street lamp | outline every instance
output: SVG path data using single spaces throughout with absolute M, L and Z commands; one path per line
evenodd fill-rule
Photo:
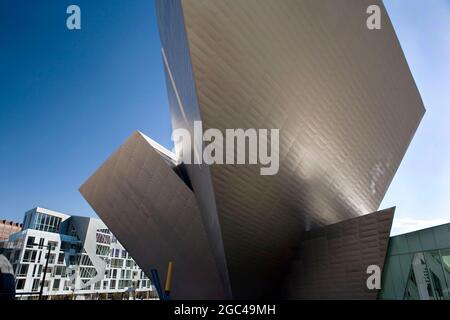
M 39 300 L 42 300 L 43 292 L 44 285 L 47 271 L 49 261 L 50 257 L 50 254 L 52 249 L 52 245 L 49 243 L 47 246 L 48 254 L 47 252 L 47 257 L 45 265 L 43 272 L 43 277 L 42 282 L 40 287 Z

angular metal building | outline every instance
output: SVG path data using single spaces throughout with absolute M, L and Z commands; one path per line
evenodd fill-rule
M 173 298 L 229 298 L 240 299 L 278 296 L 288 274 L 295 274 L 291 269 L 307 232 L 377 211 L 387 189 L 425 112 L 423 104 L 382 1 L 283 0 L 156 0 L 157 12 L 173 129 L 185 128 L 193 135 L 195 121 L 202 121 L 203 129 L 215 128 L 224 133 L 226 129 L 279 128 L 279 153 L 279 170 L 276 175 L 262 176 L 256 165 L 200 165 L 180 164 L 176 155 L 167 160 L 167 152 L 139 132 L 134 135 L 79 189 L 86 199 L 140 264 L 162 268 L 170 260 L 176 260 Z M 308 296 L 300 289 L 285 298 L 337 298 L 370 297 L 356 294 L 350 297 L 343 291 L 321 292 Z M 381 8 L 382 28 L 371 31 L 366 24 L 368 7 L 375 3 Z M 387 223 L 380 232 L 387 239 L 391 225 Z M 384 256 L 386 248 L 380 245 L 378 255 Z M 193 155 L 201 147 L 193 145 Z M 166 177 L 152 180 L 153 175 Z

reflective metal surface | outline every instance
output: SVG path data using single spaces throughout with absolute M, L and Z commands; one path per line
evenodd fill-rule
M 288 299 L 376 299 L 379 292 L 377 289 L 368 289 L 367 284 L 368 277 L 373 275 L 377 276 L 381 286 L 381 274 L 384 265 L 395 208 L 380 211 L 347 220 L 329 226 L 321 227 L 305 233 L 296 252 L 296 256 L 291 263 L 285 278 L 284 288 L 278 292 Z M 379 273 L 375 275 L 373 270 L 367 273 L 368 266 L 377 266 Z M 373 284 L 375 280 L 368 281 Z
M 280 172 L 274 176 L 260 176 L 258 165 L 238 165 L 188 166 L 188 171 L 204 224 L 223 283 L 230 282 L 233 298 L 256 298 L 270 294 L 299 242 L 303 232 L 314 227 L 327 225 L 376 211 L 403 157 L 425 111 L 420 97 L 388 16 L 381 1 L 325 0 L 156 0 L 163 49 L 167 59 L 166 67 L 167 84 L 174 128 L 192 129 L 194 120 L 202 120 L 204 129 L 213 128 L 276 128 L 280 129 Z M 382 30 L 369 30 L 366 26 L 367 6 L 378 3 L 382 10 Z
M 173 279 L 171 289 L 173 299 L 222 299 L 226 297 L 203 225 L 195 197 L 187 185 L 174 171 L 174 162 L 169 153 L 155 145 L 149 138 L 140 133 L 136 132 L 81 186 L 80 191 L 85 198 L 113 233 L 118 238 L 143 271 L 149 276 L 151 269 L 158 269 L 159 277 L 164 282 L 169 261 L 173 261 Z

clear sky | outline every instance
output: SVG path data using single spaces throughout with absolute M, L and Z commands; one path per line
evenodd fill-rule
M 392 233 L 396 234 L 444 223 L 450 222 L 450 0 L 384 0 L 385 4 L 420 92 L 427 111 L 403 161 L 382 203 L 381 207 L 397 206 Z
M 165 145 L 170 143 L 170 122 L 158 31 L 156 23 L 153 0 L 124 0 L 0 0 L 0 218 L 12 219 L 21 221 L 25 211 L 38 205 L 71 214 L 94 215 L 93 211 L 78 192 L 78 188 L 93 172 L 134 130 L 139 129 Z M 82 31 L 69 31 L 66 27 L 66 8 L 74 2 L 81 7 Z
M 78 188 L 93 172 L 137 128 L 170 148 L 170 122 L 158 33 L 153 0 L 38 0 L 0 0 L 0 218 L 21 221 L 25 211 L 38 205 L 71 214 L 96 215 L 78 192 Z M 427 109 L 427 112 L 381 207 L 397 206 L 393 234 L 450 221 L 450 0 L 385 0 L 386 6 Z M 82 31 L 69 31 L 66 27 L 66 8 L 71 4 L 80 5 L 82 15 Z

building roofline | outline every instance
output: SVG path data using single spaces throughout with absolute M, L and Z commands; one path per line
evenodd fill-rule
M 395 235 L 396 236 L 390 236 L 390 238 L 398 237 L 399 236 L 403 236 L 414 233 L 427 230 L 436 228 L 448 225 L 450 226 L 450 221 L 445 223 L 435 225 L 435 226 L 426 227 L 421 229 L 416 230 L 403 233 Z

